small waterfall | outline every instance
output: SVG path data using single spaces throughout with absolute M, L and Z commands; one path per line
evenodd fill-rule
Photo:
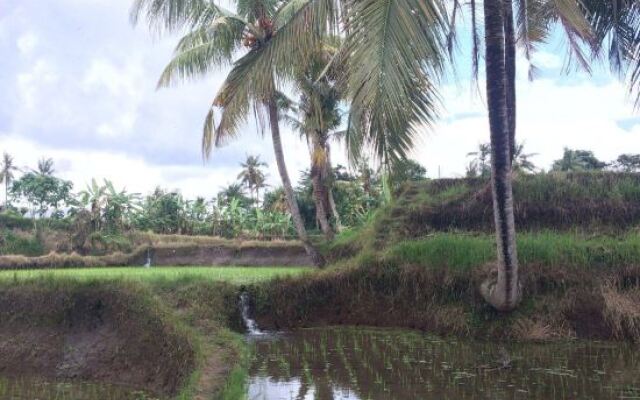
M 151 262 L 150 249 L 147 249 L 147 256 L 146 261 L 144 265 L 145 268 L 147 268 L 151 267 Z
M 246 292 L 242 292 L 240 296 L 240 306 L 242 318 L 247 328 L 248 334 L 253 336 L 265 334 L 258 327 L 256 321 L 249 316 L 249 296 Z

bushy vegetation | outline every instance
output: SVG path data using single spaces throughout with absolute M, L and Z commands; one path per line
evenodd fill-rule
M 28 256 L 37 256 L 43 254 L 44 250 L 44 247 L 41 241 L 34 235 L 27 235 L 25 236 L 17 234 L 9 230 L 3 230 L 0 234 L 0 255 L 11 254 L 18 254 Z
M 39 168 L 20 177 L 12 175 L 4 212 L 0 212 L 0 227 L 19 231 L 19 241 L 16 235 L 8 236 L 6 230 L 0 231 L 6 236 L 0 243 L 0 254 L 42 255 L 50 251 L 65 252 L 73 251 L 85 255 L 101 255 L 116 252 L 131 252 L 138 243 L 133 238 L 136 232 L 150 232 L 169 235 L 175 234 L 217 236 L 231 239 L 262 240 L 295 239 L 297 234 L 281 187 L 266 192 L 263 169 L 266 165 L 250 155 L 238 177 L 239 181 L 224 188 L 212 201 L 201 198 L 193 200 L 187 199 L 178 192 L 157 188 L 147 196 L 116 189 L 111 181 L 98 182 L 94 180 L 84 189 L 75 194 L 71 191 L 72 185 L 56 178 L 51 159 L 40 160 Z M 369 169 L 359 174 L 350 174 L 341 166 L 333 170 L 333 193 L 337 212 L 341 217 L 341 229 L 363 224 L 382 200 L 381 181 L 378 174 Z M 306 228 L 318 232 L 312 182 L 306 172 L 296 189 L 296 196 Z M 57 237 L 58 243 L 44 243 L 44 239 L 55 231 L 65 232 Z M 35 201 L 24 192 L 26 186 L 40 195 Z M 48 193 L 55 188 L 64 187 L 64 193 L 58 196 Z M 424 169 L 408 176 L 424 175 Z

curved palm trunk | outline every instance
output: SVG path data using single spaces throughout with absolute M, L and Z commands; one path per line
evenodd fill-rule
M 511 177 L 511 153 L 509 119 L 509 110 L 506 98 L 508 76 L 505 65 L 504 7 L 503 0 L 484 0 L 487 96 L 491 137 L 492 159 L 492 188 L 498 257 L 498 270 L 497 281 L 490 280 L 482 284 L 481 291 L 485 299 L 495 308 L 500 311 L 510 311 L 516 307 L 520 298 L 520 288 L 518 276 L 518 266 L 515 236 L 515 225 L 513 209 L 513 197 Z
M 324 266 L 325 262 L 323 257 L 311 243 L 307 234 L 299 209 L 286 167 L 280 134 L 278 119 L 278 110 L 275 97 L 271 97 L 268 101 L 267 105 L 274 149 L 275 156 L 278 169 L 282 182 L 289 210 L 291 214 L 294 225 L 299 238 L 302 242 L 308 255 L 312 258 L 313 262 L 316 266 Z
M 324 152 L 324 147 L 315 135 L 312 140 L 313 144 L 311 174 L 311 178 L 313 190 L 313 195 L 316 211 L 316 218 L 320 225 L 320 227 L 327 240 L 332 240 L 334 236 L 333 229 L 329 221 L 329 206 L 327 185 L 325 172 L 326 170 L 326 161 L 323 165 L 317 161 L 316 157 L 320 152 Z

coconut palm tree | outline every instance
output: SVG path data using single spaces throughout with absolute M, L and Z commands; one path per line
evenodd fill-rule
M 531 160 L 531 158 L 537 156 L 539 153 L 525 153 L 525 143 L 523 142 L 516 145 L 515 150 L 513 154 L 513 159 L 512 164 L 514 172 L 525 173 L 535 173 L 538 169 L 535 164 Z
M 285 115 L 285 120 L 304 137 L 309 145 L 311 163 L 310 174 L 317 220 L 326 238 L 330 241 L 334 235 L 334 230 L 330 221 L 332 215 L 338 227 L 339 219 L 332 192 L 332 170 L 330 156 L 330 141 L 334 138 L 340 139 L 345 133 L 336 131 L 341 125 L 343 113 L 340 109 L 340 103 L 343 98 L 338 82 L 343 71 L 341 63 L 335 58 L 338 53 L 340 42 L 339 38 L 330 37 L 323 42 L 318 42 L 315 51 L 311 52 L 309 58 L 295 69 L 294 76 L 294 82 L 299 95 L 299 102 L 288 99 L 283 100 L 283 106 L 293 113 Z
M 5 208 L 9 208 L 8 192 L 9 194 L 9 187 L 11 183 L 15 178 L 14 173 L 19 170 L 14 164 L 14 158 L 6 152 L 3 152 L 2 164 L 0 164 L 0 184 L 4 183 L 5 189 Z
M 53 159 L 49 158 L 44 158 L 44 157 L 40 159 L 39 158 L 37 165 L 37 169 L 36 169 L 32 171 L 42 176 L 52 176 L 55 172 Z
M 232 183 L 222 189 L 217 195 L 217 199 L 218 207 L 225 207 L 229 205 L 233 199 L 237 199 L 239 206 L 248 208 L 250 206 L 251 200 L 246 194 L 244 186 L 240 183 Z
M 491 154 L 491 145 L 488 143 L 481 143 L 478 147 L 478 151 L 467 153 L 467 156 L 472 156 L 473 158 L 467 168 L 467 175 L 470 177 L 474 177 L 478 176 L 487 178 L 491 176 L 491 166 L 490 162 Z M 537 168 L 531 160 L 531 158 L 537 155 L 537 153 L 525 153 L 524 143 L 517 143 L 513 152 L 512 168 L 514 172 L 531 173 L 536 172 Z
M 167 86 L 177 80 L 200 77 L 215 69 L 230 65 L 234 66 L 213 101 L 212 106 L 205 120 L 202 145 L 204 155 L 208 156 L 212 149 L 237 136 L 252 109 L 262 129 L 265 118 L 270 129 L 277 166 L 282 181 L 291 215 L 298 235 L 308 253 L 317 265 L 324 265 L 324 260 L 309 240 L 300 214 L 286 166 L 279 125 L 280 113 L 277 102 L 277 80 L 291 75 L 298 56 L 304 56 L 316 40 L 318 29 L 308 29 L 313 20 L 334 20 L 333 5 L 330 0 L 305 0 L 282 3 L 274 0 L 243 0 L 237 2 L 235 12 L 223 8 L 207 0 L 136 0 L 132 9 L 133 23 L 145 16 L 153 26 L 172 31 L 188 30 L 177 46 L 174 57 L 167 66 L 160 79 L 159 86 Z
M 467 153 L 467 157 L 473 157 L 469 165 L 469 171 L 473 171 L 475 175 L 485 178 L 491 176 L 491 167 L 490 163 L 491 153 L 491 147 L 489 143 L 481 143 L 478 147 L 477 151 Z
M 350 118 L 356 129 L 347 144 L 350 149 L 359 149 L 363 143 L 371 143 L 378 158 L 386 165 L 399 158 L 406 158 L 406 151 L 412 146 L 417 127 L 431 126 L 437 115 L 438 97 L 436 89 L 446 58 L 447 50 L 453 49 L 456 35 L 455 22 L 463 3 L 453 0 L 452 14 L 446 15 L 448 3 L 441 0 L 420 1 L 348 0 L 347 22 L 349 29 L 346 39 L 350 65 L 348 83 L 352 103 Z M 536 46 L 545 41 L 554 27 L 561 24 L 569 39 L 571 53 L 583 66 L 587 63 L 579 41 L 590 39 L 590 28 L 577 0 L 483 0 L 484 43 L 479 34 L 479 1 L 471 0 L 469 4 L 472 24 L 472 61 L 474 74 L 479 72 L 480 48 L 484 47 L 486 84 L 492 156 L 492 190 L 498 254 L 497 279 L 484 283 L 482 292 L 486 300 L 498 310 L 507 311 L 514 309 L 520 298 L 513 209 L 512 162 L 515 151 L 516 109 L 515 66 L 515 46 L 521 44 L 529 58 Z
M 248 155 L 245 162 L 241 163 L 242 170 L 237 178 L 244 184 L 246 185 L 251 195 L 255 194 L 255 206 L 257 207 L 259 203 L 259 189 L 265 186 L 265 175 L 261 168 L 269 166 L 263 161 L 261 161 L 259 156 Z

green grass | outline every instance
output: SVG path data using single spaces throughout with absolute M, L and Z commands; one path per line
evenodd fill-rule
M 154 267 L 150 268 L 136 267 L 114 267 L 112 268 L 92 268 L 32 270 L 0 271 L 0 281 L 14 280 L 19 281 L 34 279 L 48 279 L 71 278 L 79 280 L 123 280 L 127 281 L 172 282 L 172 281 L 185 283 L 193 281 L 222 281 L 238 285 L 255 283 L 279 277 L 299 275 L 305 272 L 309 272 L 312 268 L 300 267 Z
M 632 234 L 617 237 L 605 236 L 586 237 L 582 235 L 563 233 L 543 232 L 541 233 L 523 233 L 518 235 L 518 257 L 521 264 L 539 264 L 549 266 L 611 268 L 633 265 L 640 265 L 640 236 Z M 389 259 L 401 264 L 420 265 L 432 267 L 445 267 L 463 270 L 480 266 L 496 259 L 494 235 L 468 235 L 449 233 L 440 233 L 423 239 L 401 242 L 391 247 L 386 254 Z

